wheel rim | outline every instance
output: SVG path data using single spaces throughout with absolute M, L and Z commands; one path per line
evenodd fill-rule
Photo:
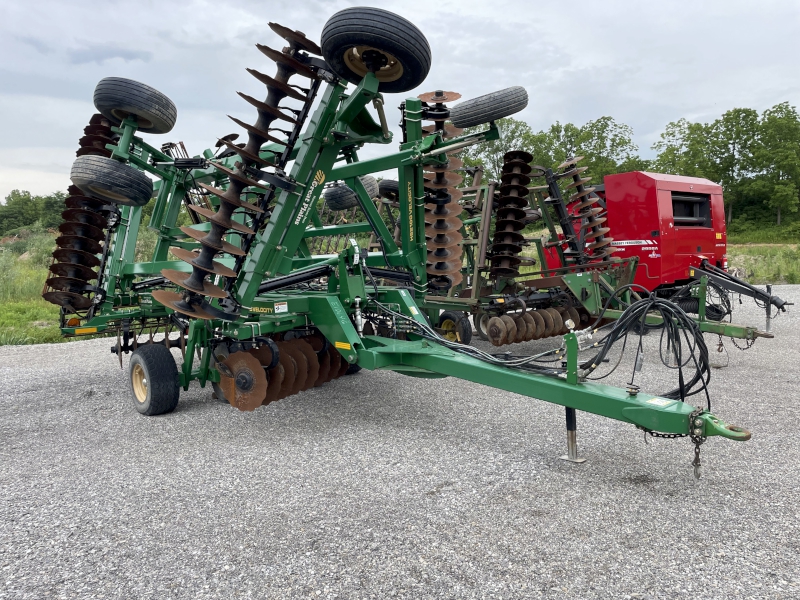
M 457 325 L 452 319 L 446 319 L 441 322 L 440 327 L 444 332 L 442 336 L 446 339 L 450 341 L 459 341 L 458 336 L 456 329 Z
M 147 398 L 147 386 L 148 384 L 144 368 L 140 364 L 136 364 L 133 368 L 131 378 L 133 390 L 136 400 L 140 403 L 144 403 Z
M 389 53 L 379 49 L 366 45 L 361 45 L 347 49 L 343 55 L 344 62 L 346 66 L 360 77 L 365 76 L 369 70 L 362 57 L 363 53 L 370 50 L 379 52 L 387 57 L 387 64 L 379 69 L 375 74 L 379 82 L 390 82 L 398 80 L 403 75 L 404 69 L 399 60 Z
M 110 112 L 119 120 L 122 121 L 130 116 L 134 116 L 137 120 L 137 124 L 138 128 L 143 129 L 148 129 L 153 127 L 153 122 L 145 117 L 120 109 L 114 109 Z

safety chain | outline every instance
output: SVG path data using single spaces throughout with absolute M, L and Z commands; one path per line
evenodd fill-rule
M 694 459 L 692 462 L 694 469 L 694 475 L 696 479 L 700 479 L 701 475 L 700 446 L 708 439 L 703 435 L 703 421 L 699 418 L 704 412 L 704 408 L 698 407 L 689 415 L 690 438 L 694 445 Z
M 746 346 L 744 347 L 739 346 L 735 338 L 731 338 L 731 340 L 734 346 L 738 349 L 743 351 L 749 349 L 753 346 L 755 342 L 755 338 L 746 340 Z
M 645 429 L 645 441 L 647 444 L 647 434 L 654 438 L 667 439 L 673 439 L 689 437 L 695 446 L 694 451 L 694 459 L 692 462 L 694 469 L 694 476 L 698 479 L 701 477 L 700 446 L 706 441 L 707 437 L 702 435 L 702 430 L 703 421 L 699 418 L 704 412 L 704 408 L 698 407 L 689 415 L 689 429 L 690 433 L 686 434 L 674 433 L 663 433 Z

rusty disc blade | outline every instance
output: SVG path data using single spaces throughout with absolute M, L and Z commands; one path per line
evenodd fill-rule
M 610 232 L 610 228 L 606 227 L 601 227 L 595 230 L 586 232 L 584 238 L 588 243 L 588 241 L 599 237 L 606 234 L 606 233 Z
M 254 231 L 243 224 L 231 219 L 226 219 L 217 212 L 197 205 L 188 205 L 189 209 L 205 217 L 210 221 L 219 225 L 227 229 L 232 229 L 239 232 L 247 234 L 251 234 L 255 233 Z
M 243 256 L 246 254 L 243 250 L 223 240 L 215 241 L 207 240 L 208 232 L 200 231 L 187 226 L 183 226 L 179 229 L 186 235 L 202 244 L 232 255 Z
M 294 387 L 294 382 L 297 376 L 297 364 L 291 356 L 285 352 L 281 352 L 281 344 L 278 344 L 279 350 L 279 365 L 284 369 L 284 376 L 282 381 L 280 390 L 276 399 L 281 399 L 291 395 Z
M 438 90 L 432 92 L 422 93 L 416 97 L 426 103 L 445 103 L 457 101 L 462 97 L 460 93 L 449 91 Z
M 305 384 L 302 391 L 304 391 L 314 387 L 319 376 L 319 361 L 316 354 L 308 343 L 300 339 L 293 339 L 287 343 L 291 344 L 305 356 L 308 366 L 308 370 Z
M 463 248 L 459 246 L 451 246 L 453 247 L 440 248 L 428 253 L 427 260 L 428 264 L 432 264 L 441 261 L 447 261 L 459 258 L 463 255 Z
M 95 240 L 80 236 L 66 235 L 62 235 L 55 240 L 58 247 L 85 251 L 91 254 L 100 254 L 102 251 L 102 245 Z
M 319 373 L 315 386 L 320 386 L 328 381 L 330 376 L 331 368 L 331 358 L 328 352 L 325 352 L 321 358 L 318 358 L 319 365 Z
M 92 300 L 78 293 L 66 291 L 51 291 L 43 294 L 43 298 L 47 301 L 62 307 L 69 308 L 76 310 L 84 310 L 89 308 L 92 304 Z
M 454 203 L 450 203 L 442 205 L 429 203 L 424 205 L 426 210 L 425 217 L 425 222 L 431 224 L 435 222 L 435 220 L 439 218 L 454 217 L 458 218 L 464 210 L 462 206 Z
M 315 80 L 317 77 L 316 73 L 295 58 L 264 45 L 256 43 L 256 46 L 263 54 L 277 63 L 285 66 L 293 70 L 298 74 Z
M 251 411 L 262 405 L 266 397 L 268 383 L 266 375 L 258 359 L 248 352 L 240 351 L 230 355 L 222 362 L 234 376 L 232 377 L 220 376 L 220 384 L 229 403 L 236 408 L 242 411 Z
M 457 217 L 449 216 L 447 217 L 437 217 L 434 223 L 425 227 L 425 234 L 426 238 L 433 238 L 437 235 L 444 234 L 460 230 L 463 226 L 463 222 Z
M 463 239 L 463 235 L 459 232 L 454 230 L 446 233 L 437 232 L 431 224 L 425 228 L 426 242 L 426 246 L 429 251 L 438 248 L 444 248 L 459 244 Z
M 553 331 L 551 335 L 558 335 L 563 327 L 563 321 L 559 312 L 553 308 L 547 308 L 541 311 L 548 314 L 551 316 L 553 323 Z
M 581 186 L 591 181 L 591 177 L 584 177 L 586 178 L 581 178 L 577 180 L 566 186 L 565 187 L 564 189 L 567 190 Z
M 532 310 L 528 313 L 536 324 L 536 330 L 533 339 L 539 339 L 543 337 L 545 333 L 546 328 L 545 321 L 541 314 L 537 310 Z
M 237 276 L 236 272 L 217 261 L 212 261 L 213 268 L 209 269 L 199 265 L 194 262 L 199 256 L 199 252 L 175 247 L 171 247 L 170 252 L 181 260 L 204 271 L 225 277 L 235 277 Z
M 85 281 L 93 280 L 97 278 L 97 273 L 88 267 L 78 264 L 73 263 L 59 262 L 51 265 L 50 272 L 57 276 L 78 279 Z
M 55 259 L 64 263 L 71 263 L 81 265 L 89 268 L 93 268 L 99 266 L 101 261 L 98 257 L 88 252 L 71 248 L 58 248 L 52 253 Z
M 299 48 L 316 55 L 321 56 L 322 52 L 319 46 L 315 43 L 307 38 L 302 32 L 290 29 L 277 23 L 269 22 L 270 28 L 277 34 L 290 42 L 294 42 Z
M 268 386 L 265 398 L 262 405 L 266 405 L 279 399 L 279 396 L 285 375 L 285 369 L 280 363 L 274 368 L 267 372 Z
M 96 213 L 113 212 L 109 206 L 101 201 L 83 196 L 71 196 L 65 199 L 65 206 L 69 209 L 79 209 L 91 211 Z M 103 226 L 105 226 L 105 221 Z
M 568 203 L 572 203 L 577 201 L 584 197 L 588 196 L 595 191 L 596 187 L 588 187 L 570 196 Z M 583 206 L 592 204 L 596 203 L 600 199 L 597 197 L 590 197 L 592 198 L 587 198 L 579 205 L 574 207 L 574 210 L 580 210 Z
M 610 245 L 614 238 L 606 238 L 596 241 L 586 246 L 587 249 L 592 251 Z
M 574 177 L 588 170 L 587 165 L 582 167 L 575 167 L 557 175 L 558 179 L 569 177 Z
M 350 366 L 350 363 L 344 358 L 342 358 L 341 361 L 339 370 L 337 374 L 337 378 L 345 375 Z
M 451 275 L 462 270 L 462 262 L 460 258 L 449 261 L 438 261 L 431 264 L 427 265 L 426 272 L 430 275 L 437 276 Z
M 279 107 L 275 107 L 241 92 L 237 92 L 237 94 L 257 109 L 261 113 L 266 113 L 266 118 L 271 117 L 275 119 L 286 121 L 292 124 L 296 124 L 297 122 L 295 118 L 288 114 L 281 111 Z
M 233 143 L 223 139 L 219 139 L 215 145 L 220 146 L 225 146 L 229 149 L 235 152 L 244 160 L 256 163 L 265 167 L 271 167 L 275 166 L 275 163 L 263 158 L 240 147 Z
M 86 290 L 87 282 L 81 279 L 61 276 L 57 276 L 48 278 L 45 283 L 49 287 L 55 290 L 72 292 L 75 293 L 86 293 L 90 290 Z
M 537 326 L 535 321 L 529 312 L 524 312 L 520 318 L 524 322 L 525 326 L 525 334 L 524 341 L 530 341 L 534 339 L 537 331 Z
M 506 326 L 507 332 L 507 344 L 515 343 L 520 340 L 518 340 L 516 323 L 513 318 L 508 315 L 501 315 L 500 318 Z
M 296 89 L 290 86 L 286 83 L 278 80 L 268 75 L 262 73 L 254 69 L 247 68 L 246 70 L 258 80 L 265 85 L 278 91 L 284 95 L 303 102 L 307 97 L 302 94 Z
M 58 226 L 59 231 L 65 235 L 84 237 L 98 241 L 103 240 L 105 237 L 103 230 L 86 223 L 72 222 L 65 222 Z
M 564 169 L 570 166 L 574 166 L 576 164 L 584 158 L 582 155 L 577 157 L 573 157 L 569 158 L 565 161 L 556 167 L 556 170 Z
M 202 288 L 187 285 L 187 281 L 191 274 L 173 269 L 162 269 L 161 275 L 176 285 L 202 295 L 214 298 L 227 298 L 228 294 L 223 289 L 208 281 L 203 280 Z
M 261 189 L 266 189 L 265 184 L 261 184 L 259 181 L 252 179 L 246 175 L 238 171 L 236 171 L 216 162 L 209 162 L 213 167 L 228 176 L 232 180 L 238 181 L 249 187 L 253 187 Z M 246 129 L 251 126 L 245 124 L 237 119 L 229 116 L 232 119 Z
M 516 186 L 525 186 L 529 185 L 531 181 L 530 177 L 521 173 L 506 173 L 501 176 L 501 181 L 503 185 L 501 188 L 501 193 L 506 193 L 502 190 L 507 186 L 513 185 Z M 517 195 L 525 196 L 528 192 L 528 188 L 526 187 L 525 193 Z
M 297 370 L 295 378 L 293 382 L 290 395 L 296 394 L 305 389 L 306 382 L 308 377 L 308 362 L 303 353 L 298 349 L 288 342 L 278 342 L 280 352 L 289 355 L 294 361 L 297 366 Z
M 210 193 L 220 198 L 220 200 L 239 208 L 243 208 L 252 212 L 262 213 L 265 211 L 254 204 L 241 200 L 232 189 L 227 190 L 222 190 L 212 186 L 202 183 L 197 185 Z
M 112 151 L 104 148 L 100 148 L 92 146 L 80 147 L 76 152 L 76 157 L 91 155 L 103 156 L 109 158 L 111 157 Z
M 434 177 L 425 177 L 424 186 L 429 188 L 438 189 L 450 187 L 455 187 L 461 184 L 464 179 L 460 174 L 450 171 L 438 171 Z
M 93 211 L 82 209 L 67 209 L 62 212 L 62 217 L 64 221 L 81 223 L 91 225 L 100 229 L 104 228 L 107 224 L 107 220 Z
M 527 175 L 531 172 L 532 168 L 527 162 L 519 159 L 513 159 L 515 160 L 506 161 L 501 168 L 502 174 L 520 174 Z
M 328 352 L 330 359 L 330 368 L 329 377 L 328 381 L 331 381 L 338 376 L 338 373 L 341 366 L 342 357 L 338 350 L 337 351 L 333 345 L 329 345 Z
M 508 331 L 505 323 L 500 317 L 491 317 L 487 324 L 487 334 L 491 343 L 495 346 L 501 346 L 506 344 L 508 339 Z
M 504 201 L 510 201 L 509 198 L 524 198 L 529 194 L 529 190 L 525 185 L 521 185 L 510 183 L 511 184 L 506 184 L 500 187 L 499 191 L 501 195 L 498 201 L 501 203 Z
M 537 314 L 539 314 L 543 320 L 545 325 L 544 332 L 540 337 L 551 337 L 555 332 L 555 325 L 552 314 L 545 309 L 537 310 Z
M 513 150 L 508 152 L 503 155 L 503 159 L 505 163 L 518 160 L 526 163 L 530 163 L 533 159 L 533 155 L 525 151 L 519 150 Z
M 269 132 L 247 123 L 230 115 L 226 115 L 232 120 L 241 127 L 248 131 L 253 136 L 260 138 L 265 141 L 270 141 L 285 146 L 287 145 L 287 141 L 273 136 Z M 256 182 L 255 183 L 245 175 L 240 174 L 234 177 L 234 178 L 248 185 L 265 189 L 263 184 Z
M 214 320 L 216 316 L 207 312 L 197 305 L 187 305 L 184 300 L 182 295 L 177 293 L 161 290 L 152 291 L 152 298 L 168 308 L 187 316 L 204 320 Z

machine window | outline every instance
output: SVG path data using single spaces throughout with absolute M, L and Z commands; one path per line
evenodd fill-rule
M 672 199 L 673 217 L 675 226 L 706 227 L 711 227 L 710 195 L 706 194 L 698 194 L 672 191 Z

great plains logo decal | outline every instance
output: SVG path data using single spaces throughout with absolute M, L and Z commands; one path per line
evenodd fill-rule
M 303 201 L 302 205 L 294 222 L 295 225 L 299 225 L 303 221 L 309 210 L 314 194 L 315 189 L 324 183 L 325 179 L 325 175 L 322 170 L 318 170 L 316 173 Z
M 409 240 L 413 242 L 415 238 L 414 237 L 414 205 L 412 191 L 412 185 L 410 181 L 407 184 L 408 212 L 408 216 Z

